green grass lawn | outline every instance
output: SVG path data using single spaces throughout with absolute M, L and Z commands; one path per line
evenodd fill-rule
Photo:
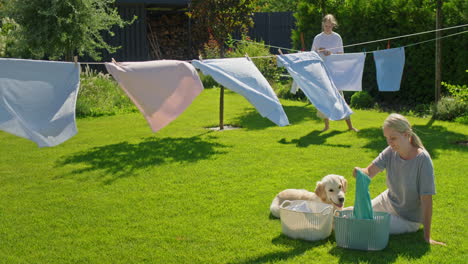
M 419 118 L 409 118 L 432 156 L 435 168 L 437 193 L 434 197 L 433 238 L 447 243 L 447 247 L 426 245 L 421 230 L 412 234 L 390 236 L 388 247 L 381 251 L 367 252 L 348 250 L 337 247 L 333 233 L 328 239 L 312 242 L 291 239 L 281 234 L 281 221 L 270 217 L 269 203 L 279 191 L 288 188 L 302 188 L 313 190 L 317 181 L 327 174 L 345 175 L 349 183 L 346 206 L 354 203 L 355 181 L 350 174 L 354 166 L 366 167 L 386 145 L 380 127 L 388 114 L 374 111 L 354 111 L 353 124 L 362 131 L 356 133 L 347 131 L 345 121 L 331 122 L 331 130 L 319 133 L 323 126 L 322 121 L 316 118 L 314 108 L 308 103 L 283 100 L 283 105 L 292 125 L 280 128 L 259 115 L 245 99 L 231 92 L 226 93 L 225 123 L 243 127 L 235 130 L 213 131 L 205 128 L 216 126 L 218 121 L 218 89 L 206 89 L 181 116 L 159 132 L 153 133 L 140 113 L 78 120 L 79 134 L 57 147 L 39 149 L 35 143 L 0 131 L 0 263 L 291 263 L 466 263 L 468 248 L 466 243 L 468 210 L 465 200 L 468 165 L 468 147 L 455 144 L 456 140 L 468 140 L 468 126 Z M 385 190 L 385 173 L 380 173 L 370 184 L 371 198 Z

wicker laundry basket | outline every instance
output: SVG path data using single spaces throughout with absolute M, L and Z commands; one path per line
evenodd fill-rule
M 344 210 L 342 211 L 336 211 L 334 216 L 335 234 L 335 238 L 338 246 L 344 248 L 373 251 L 383 249 L 388 245 L 390 222 L 390 214 L 383 212 L 374 212 L 374 216 L 373 219 L 358 219 L 354 218 L 352 210 Z
M 282 227 L 282 232 L 287 236 L 296 239 L 300 239 L 312 241 L 323 239 L 329 237 L 332 231 L 333 213 L 333 206 L 329 204 L 298 200 L 293 201 L 284 201 L 280 208 L 280 215 Z M 303 212 L 289 209 L 302 202 L 306 202 L 310 212 Z

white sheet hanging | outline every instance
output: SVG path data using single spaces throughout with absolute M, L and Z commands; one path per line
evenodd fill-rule
M 314 106 L 331 120 L 340 120 L 344 119 L 353 113 L 331 80 L 324 66 L 323 61 L 317 53 L 313 52 L 303 52 L 301 53 L 297 53 L 277 56 L 277 60 L 278 66 L 284 66 L 297 84 Z
M 289 125 L 289 121 L 279 100 L 268 82 L 251 60 L 246 58 L 226 58 L 224 59 L 210 59 L 201 61 L 193 60 L 192 65 L 201 70 L 203 74 L 212 76 L 214 80 L 229 89 L 244 96 L 259 112 L 262 116 L 267 118 L 279 126 Z
M 334 54 L 327 56 L 323 59 L 328 72 L 330 77 L 334 83 L 337 89 L 343 91 L 362 91 L 362 78 L 366 55 L 365 53 L 345 53 L 343 54 Z
M 154 133 L 167 125 L 176 118 L 191 104 L 194 99 L 204 89 L 196 70 L 193 66 L 186 62 L 174 60 L 161 60 L 157 61 L 133 62 L 105 63 L 107 69 L 112 75 L 144 116 Z
M 79 76 L 80 66 L 74 63 L 0 58 L 0 130 L 31 140 L 37 143 L 39 147 L 51 147 L 62 143 L 76 134 L 75 107 L 80 81 Z

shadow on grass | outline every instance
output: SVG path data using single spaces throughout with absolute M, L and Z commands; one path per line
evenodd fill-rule
M 457 141 L 467 140 L 467 136 L 464 134 L 453 132 L 442 126 L 432 126 L 431 121 L 426 125 L 417 125 L 413 126 L 413 130 L 421 139 L 425 147 L 433 158 L 437 158 L 439 150 L 445 150 L 468 151 L 468 147 L 457 144 Z M 357 135 L 360 138 L 366 138 L 369 142 L 363 147 L 372 150 L 377 154 L 387 147 L 387 144 L 381 128 L 361 129 Z
M 410 233 L 399 235 L 391 235 L 387 247 L 380 251 L 365 251 L 346 249 L 337 246 L 330 250 L 329 253 L 334 256 L 339 257 L 339 263 L 367 263 L 371 264 L 392 263 L 405 259 L 410 262 L 420 258 L 427 254 L 430 249 L 430 245 L 425 242 L 423 238 L 423 231 L 422 229 L 415 233 Z
M 236 125 L 249 130 L 255 130 L 264 129 L 268 127 L 273 127 L 277 125 L 271 121 L 267 118 L 262 117 L 259 113 L 255 108 L 247 108 L 242 116 L 237 117 L 233 122 Z M 303 106 L 283 106 L 283 110 L 284 109 L 290 123 L 291 124 L 299 123 L 307 119 L 319 121 L 321 120 L 316 116 L 316 112 L 315 108 Z
M 422 229 L 417 232 L 400 235 L 391 235 L 387 247 L 380 251 L 365 251 L 342 248 L 336 245 L 334 231 L 327 239 L 316 241 L 308 241 L 292 239 L 282 234 L 272 240 L 272 244 L 276 245 L 280 244 L 291 248 L 291 250 L 275 252 L 247 259 L 238 263 L 271 263 L 280 261 L 284 261 L 302 255 L 312 248 L 323 246 L 327 244 L 333 244 L 334 246 L 328 253 L 338 258 L 338 263 L 365 263 L 372 264 L 393 263 L 405 259 L 409 262 L 419 259 L 429 252 L 430 246 L 423 240 L 423 233 Z M 321 256 L 318 255 L 315 263 L 322 263 L 320 260 Z
M 225 145 L 203 139 L 199 136 L 187 138 L 159 138 L 153 137 L 149 138 L 145 138 L 142 142 L 133 144 L 126 142 L 91 148 L 91 149 L 68 156 L 63 157 L 57 162 L 57 166 L 63 166 L 71 164 L 83 164 L 87 167 L 72 171 L 72 174 L 82 174 L 91 171 L 103 170 L 107 179 L 111 175 L 111 179 L 106 180 L 107 185 L 120 178 L 131 176 L 135 171 L 167 163 L 190 163 L 209 158 L 216 154 L 223 154 L 227 152 L 220 150 L 227 147 Z M 208 137 L 212 139 L 215 137 Z
M 292 239 L 288 237 L 282 234 L 272 240 L 272 244 L 286 246 L 292 249 L 287 251 L 283 251 L 275 252 L 260 256 L 247 259 L 243 261 L 239 262 L 235 262 L 236 264 L 259 263 L 270 263 L 282 261 L 286 261 L 289 259 L 299 256 L 303 254 L 308 250 L 312 248 L 320 246 L 326 244 L 330 242 L 330 237 L 326 239 L 317 241 L 308 241 L 302 240 Z
M 352 147 L 350 145 L 338 144 L 326 144 L 327 138 L 329 138 L 342 133 L 346 133 L 343 131 L 339 131 L 335 130 L 328 132 L 324 133 L 318 130 L 314 131 L 313 131 L 308 134 L 297 139 L 293 139 L 289 141 L 288 141 L 284 138 L 278 141 L 279 143 L 284 144 L 293 144 L 297 146 L 298 147 L 307 147 L 311 145 L 323 145 L 337 147 L 341 147 L 348 148 Z

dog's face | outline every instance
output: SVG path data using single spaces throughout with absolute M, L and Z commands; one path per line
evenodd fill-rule
M 345 199 L 345 195 L 347 184 L 346 179 L 342 176 L 331 174 L 324 177 L 321 181 L 317 182 L 315 193 L 324 203 L 332 204 L 338 209 L 342 209 L 344 204 Z

